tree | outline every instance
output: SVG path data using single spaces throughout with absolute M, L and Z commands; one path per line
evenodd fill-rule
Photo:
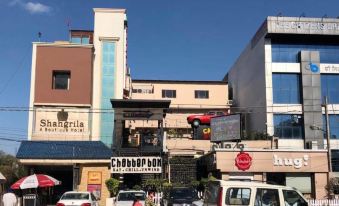
M 109 178 L 111 179 L 107 179 L 105 182 L 106 186 L 110 193 L 110 195 L 111 197 L 116 196 L 119 189 L 120 182 L 119 180 L 114 178 Z
M 5 186 L 8 187 L 14 183 L 14 182 L 23 177 L 27 175 L 27 173 L 24 168 L 14 156 L 4 153 L 6 152 L 0 151 L 0 171 L 5 177 L 7 181 L 6 180 Z

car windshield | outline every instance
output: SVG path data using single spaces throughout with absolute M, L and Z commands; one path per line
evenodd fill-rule
M 139 192 L 122 192 L 124 193 L 119 193 L 118 197 L 118 201 L 132 201 L 136 198 L 138 198 L 140 200 L 145 200 L 145 193 Z
M 190 189 L 182 188 L 184 189 L 173 189 L 170 193 L 170 197 L 176 199 L 182 199 L 193 198 L 195 197 L 194 192 Z
M 61 198 L 63 200 L 88 200 L 89 198 L 89 194 L 87 193 L 68 193 L 64 194 Z

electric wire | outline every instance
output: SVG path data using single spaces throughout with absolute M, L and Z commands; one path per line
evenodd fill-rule
M 6 80 L 8 81 L 5 81 L 3 86 L 0 90 L 0 96 L 2 95 L 7 88 L 8 86 L 17 74 L 23 67 L 23 63 L 24 63 L 27 57 L 30 53 L 29 54 L 29 49 L 31 46 L 32 45 L 28 45 L 26 49 L 24 51 L 24 55 L 20 62 L 18 67 L 13 71 L 12 75 L 10 75 L 8 79 Z

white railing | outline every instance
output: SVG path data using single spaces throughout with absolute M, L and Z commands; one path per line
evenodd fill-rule
M 339 206 L 339 199 L 317 199 L 319 200 L 315 199 L 310 199 L 309 201 L 308 199 L 309 206 Z
M 160 206 L 161 205 L 161 201 L 163 196 L 163 192 L 157 192 L 159 193 L 155 193 L 153 199 L 153 200 L 155 204 L 155 205 Z M 148 191 L 146 195 L 147 195 L 148 198 Z

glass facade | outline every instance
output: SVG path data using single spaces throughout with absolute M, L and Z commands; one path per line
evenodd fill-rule
M 300 75 L 298 74 L 278 73 L 273 73 L 272 75 L 273 91 L 273 103 L 288 104 L 300 104 L 301 102 L 300 81 Z
M 288 114 L 274 114 L 274 136 L 278 137 L 282 139 L 302 139 L 304 135 L 303 134 L 303 122 L 302 115 Z
M 308 45 L 288 44 L 272 44 L 272 62 L 283 62 L 298 63 L 299 61 L 298 55 L 301 50 L 314 51 L 319 51 L 320 55 L 320 61 L 323 63 L 339 63 L 339 46 L 337 45 Z
M 328 103 L 333 104 L 339 104 L 339 75 L 337 74 L 321 74 L 321 91 L 322 97 L 323 97 L 327 96 L 328 100 Z
M 116 68 L 115 63 L 116 62 L 115 55 L 115 43 L 108 41 L 103 41 L 102 48 L 102 60 L 101 69 L 102 73 L 101 78 L 102 83 L 101 100 L 101 109 L 111 110 L 112 106 L 110 100 L 114 97 L 115 79 L 115 72 Z M 113 141 L 114 117 L 114 112 L 108 112 L 106 113 L 101 113 L 100 136 L 100 140 L 108 146 L 111 146 Z
M 330 138 L 333 139 L 339 139 L 339 116 L 337 115 L 329 115 L 330 134 Z M 323 131 L 327 131 L 326 130 L 326 122 L 325 115 L 323 115 Z M 331 112 L 331 106 L 329 105 L 328 107 Z M 324 138 L 326 138 L 326 133 L 324 132 Z

